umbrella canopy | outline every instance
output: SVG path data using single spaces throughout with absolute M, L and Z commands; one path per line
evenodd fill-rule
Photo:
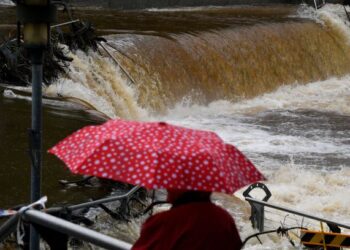
M 143 122 L 118 120 L 109 121 L 101 125 L 84 127 L 63 140 L 48 151 L 63 160 L 73 173 L 107 178 L 153 189 L 163 189 L 196 190 L 216 192 L 232 193 L 238 189 L 251 183 L 265 179 L 262 175 L 246 157 L 236 148 L 229 144 L 225 144 L 223 140 L 213 132 L 190 129 L 161 122 Z

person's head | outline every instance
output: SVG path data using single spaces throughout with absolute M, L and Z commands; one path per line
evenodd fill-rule
M 178 203 L 183 203 L 203 201 L 210 201 L 210 198 L 211 192 L 201 191 L 188 191 L 172 189 L 168 189 L 167 191 L 168 193 L 167 200 L 168 202 L 173 204 Z

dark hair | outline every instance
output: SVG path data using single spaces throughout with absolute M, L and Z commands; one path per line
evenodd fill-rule
M 210 202 L 210 198 L 211 192 L 199 191 L 186 191 L 177 199 L 173 202 L 173 207 L 175 207 L 184 204 L 195 202 Z

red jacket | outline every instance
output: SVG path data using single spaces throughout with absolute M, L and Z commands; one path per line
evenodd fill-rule
M 159 213 L 151 217 L 143 224 L 140 237 L 133 247 L 132 250 L 184 250 L 188 249 L 195 250 L 223 250 L 227 249 L 234 250 L 241 250 L 242 242 L 238 233 L 233 219 L 228 212 L 212 203 L 208 201 L 206 202 L 193 202 L 179 205 L 165 212 Z

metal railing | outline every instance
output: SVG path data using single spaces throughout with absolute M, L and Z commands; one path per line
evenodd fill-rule
M 19 214 L 15 214 L 6 221 L 0 228 L 0 243 L 4 241 L 8 236 L 16 230 L 16 226 L 20 218 L 20 216 Z
M 80 204 L 68 206 L 69 207 L 55 207 L 44 210 L 44 212 L 32 209 L 20 209 L 18 213 L 9 218 L 0 228 L 0 243 L 4 241 L 9 235 L 17 230 L 17 226 L 21 219 L 22 220 L 31 223 L 37 224 L 61 233 L 71 236 L 107 249 L 131 249 L 132 245 L 122 241 L 78 225 L 60 218 L 59 218 L 49 214 L 64 211 L 72 212 L 80 209 L 97 206 L 103 204 L 120 200 L 124 200 L 128 201 L 132 195 L 136 193 L 142 187 L 136 186 L 124 194 L 105 198 Z
M 98 42 L 98 44 L 107 54 L 115 63 L 121 70 L 131 82 L 131 83 L 135 84 L 136 82 L 133 78 L 129 73 L 122 65 L 113 55 L 104 45 L 102 42 Z M 106 41 L 105 45 L 106 44 L 111 47 Z M 114 50 L 116 49 L 112 47 Z
M 64 209 L 70 211 L 78 210 L 84 208 L 98 206 L 96 205 L 112 202 L 119 200 L 128 199 L 135 193 L 142 188 L 138 186 L 136 186 L 131 189 L 131 190 L 124 194 L 100 199 L 99 200 L 91 201 L 88 202 L 75 205 L 73 205 L 66 207 L 55 207 L 47 209 L 47 211 L 48 213 L 53 212 L 58 212 Z
M 350 229 L 350 225 L 348 225 L 330 220 L 320 217 L 308 214 L 307 213 L 295 210 L 285 207 L 258 200 L 252 198 L 246 197 L 245 199 L 251 204 L 257 204 L 264 207 L 268 207 L 273 208 L 277 210 L 283 211 L 289 213 L 301 216 L 307 218 L 315 220 L 329 224 L 333 224 L 338 226 L 344 228 Z
M 350 225 L 345 224 L 330 220 L 303 212 L 292 209 L 267 202 L 267 200 L 271 197 L 271 193 L 265 185 L 261 183 L 255 183 L 247 188 L 243 194 L 251 206 L 251 215 L 250 219 L 252 223 L 253 228 L 259 229 L 259 233 L 264 231 L 265 214 L 265 207 L 273 208 L 273 209 L 285 212 L 306 218 L 326 223 L 329 225 L 335 225 L 342 228 L 350 229 Z M 264 190 L 266 194 L 265 198 L 262 200 L 258 200 L 253 198 L 248 194 L 255 188 L 260 188 Z
M 75 224 L 45 213 L 33 209 L 25 210 L 21 216 L 25 221 L 37 224 L 65 234 L 71 236 L 75 237 L 103 248 L 114 250 L 124 250 L 131 249 L 132 245 L 123 241 L 119 240 L 84 227 Z

